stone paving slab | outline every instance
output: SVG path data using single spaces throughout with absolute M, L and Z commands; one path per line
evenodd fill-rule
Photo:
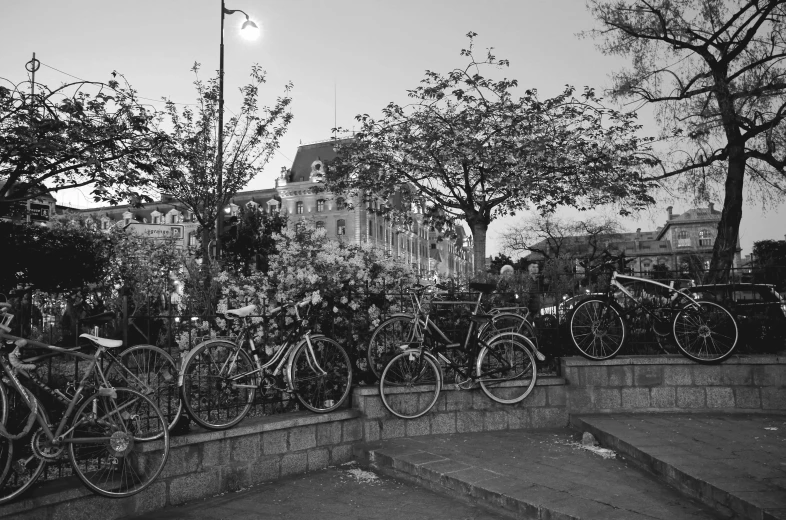
M 652 472 L 668 484 L 712 507 L 719 515 L 758 520 L 770 519 L 786 520 L 786 414 L 719 414 L 705 413 L 683 414 L 644 414 L 620 413 L 614 414 L 571 416 L 571 424 L 576 428 L 593 433 L 603 446 L 619 452 L 628 460 Z
M 420 484 L 426 487 L 459 496 L 469 496 L 520 518 L 572 520 L 654 520 L 711 519 L 718 518 L 717 513 L 705 505 L 661 483 L 653 476 L 618 458 L 604 458 L 595 451 L 589 451 L 575 441 L 575 432 L 568 429 L 553 430 L 517 430 L 441 435 L 396 439 L 360 445 L 355 448 L 356 458 L 382 472 Z
M 169 507 L 150 514 L 136 517 L 132 520 L 256 520 L 269 518 L 299 520 L 309 518 L 324 520 L 502 520 L 509 517 L 468 502 L 441 495 L 415 485 L 363 470 L 356 464 L 351 463 L 254 486 L 246 490 L 225 494 L 175 507 Z

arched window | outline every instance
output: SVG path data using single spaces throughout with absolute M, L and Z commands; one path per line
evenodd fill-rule
M 325 209 L 325 200 L 321 199 L 319 200 L 317 200 L 316 207 L 316 211 L 319 212 L 323 212 Z
M 295 212 L 297 214 L 303 214 L 304 210 L 304 206 L 302 201 L 298 201 L 297 203 L 296 201 Z
M 713 246 L 713 240 L 709 229 L 701 229 L 699 232 L 699 246 Z
M 340 236 L 346 234 L 346 227 L 345 220 L 343 219 L 338 219 L 336 225 L 336 234 Z

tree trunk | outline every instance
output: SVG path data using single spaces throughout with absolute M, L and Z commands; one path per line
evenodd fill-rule
M 488 223 L 478 222 L 470 222 L 470 226 L 472 231 L 473 241 L 474 267 L 474 273 L 483 273 L 486 269 L 486 240 L 488 227 Z
M 746 161 L 742 147 L 730 147 L 727 177 L 725 183 L 725 195 L 723 211 L 718 226 L 708 278 L 704 283 L 727 283 L 733 263 L 739 237 L 739 229 L 742 216 L 743 198 L 743 186 Z

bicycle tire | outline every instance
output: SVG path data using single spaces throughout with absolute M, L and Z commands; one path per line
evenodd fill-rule
M 349 356 L 340 344 L 334 340 L 323 336 L 311 336 L 311 342 L 316 362 L 326 373 L 322 374 L 315 372 L 308 351 L 308 342 L 302 342 L 292 359 L 291 364 L 290 380 L 296 396 L 303 406 L 315 413 L 327 413 L 340 407 L 347 399 L 351 390 L 352 374 L 352 366 Z
M 207 341 L 198 347 L 189 357 L 183 369 L 182 400 L 188 414 L 197 423 L 207 429 L 220 430 L 229 428 L 239 423 L 250 411 L 255 395 L 257 376 L 249 373 L 254 370 L 254 365 L 248 353 L 238 345 L 224 340 Z M 230 378 L 239 374 L 246 374 L 242 379 L 230 380 Z
M 385 367 L 379 382 L 379 390 L 381 399 L 386 409 L 395 416 L 404 419 L 414 419 L 420 417 L 430 411 L 436 403 L 442 387 L 442 375 L 439 363 L 430 353 L 421 349 L 412 348 L 401 352 L 392 358 Z
M 167 352 L 160 348 L 152 345 L 143 344 L 133 346 L 121 352 L 117 358 L 120 366 L 112 360 L 105 370 L 106 378 L 116 386 L 136 389 L 152 399 L 167 420 L 170 432 L 176 425 L 183 411 L 182 399 L 178 387 L 178 369 L 174 360 Z
M 10 469 L 13 452 L 13 442 L 4 436 L 0 436 L 0 485 L 3 483 Z M 5 385 L 0 379 L 0 421 L 5 427 L 8 417 L 8 397 Z
M 118 498 L 131 496 L 147 488 L 158 476 L 166 463 L 169 451 L 169 435 L 166 419 L 151 399 L 136 390 L 128 388 L 101 389 L 83 402 L 74 417 L 71 430 L 67 438 L 69 457 L 74 471 L 86 486 L 96 493 L 107 497 Z M 69 442 L 79 438 L 79 442 Z
M 689 303 L 676 314 L 673 324 L 674 336 L 680 352 L 691 360 L 702 363 L 719 363 L 731 356 L 737 346 L 739 338 L 739 329 L 735 319 L 728 309 L 718 303 L 704 300 L 700 300 L 695 303 Z
M 372 333 L 367 349 L 367 358 L 368 368 L 373 374 L 375 378 L 379 379 L 382 372 L 389 360 L 399 352 L 401 346 L 415 341 L 416 321 L 416 316 L 394 316 L 383 321 Z
M 537 348 L 537 337 L 533 325 L 520 314 L 512 313 L 500 313 L 492 315 L 491 321 L 483 325 L 479 332 L 478 336 L 483 340 L 487 340 L 499 334 L 506 332 L 511 332 L 521 334 L 528 338 Z
M 28 435 L 16 440 L 2 439 L 1 441 L 5 449 L 3 455 L 3 477 L 0 483 L 0 505 L 11 501 L 18 497 L 34 485 L 46 466 L 46 461 L 35 456 L 32 446 L 32 437 L 39 428 L 34 428 Z M 10 433 L 22 432 L 29 416 L 30 411 L 15 386 L 7 386 L 0 383 L 5 389 L 7 415 L 3 424 Z M 38 410 L 45 421 L 50 423 L 45 409 L 41 407 L 39 402 Z
M 478 357 L 477 368 L 478 382 L 483 392 L 491 399 L 502 404 L 512 404 L 520 402 L 530 394 L 536 385 L 537 377 L 537 367 L 534 352 L 535 348 L 531 341 L 520 333 L 503 333 L 490 339 L 487 345 L 482 347 Z
M 627 325 L 620 310 L 615 303 L 611 303 L 606 299 L 590 297 L 577 304 L 571 312 L 568 322 L 571 339 L 581 355 L 592 360 L 601 360 L 610 359 L 617 355 L 627 339 Z

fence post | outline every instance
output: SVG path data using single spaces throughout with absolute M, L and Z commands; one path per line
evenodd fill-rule
M 128 291 L 124 288 L 122 299 L 122 324 L 121 322 L 123 344 L 126 349 L 129 345 L 128 344 L 128 325 L 129 321 L 128 310 Z

